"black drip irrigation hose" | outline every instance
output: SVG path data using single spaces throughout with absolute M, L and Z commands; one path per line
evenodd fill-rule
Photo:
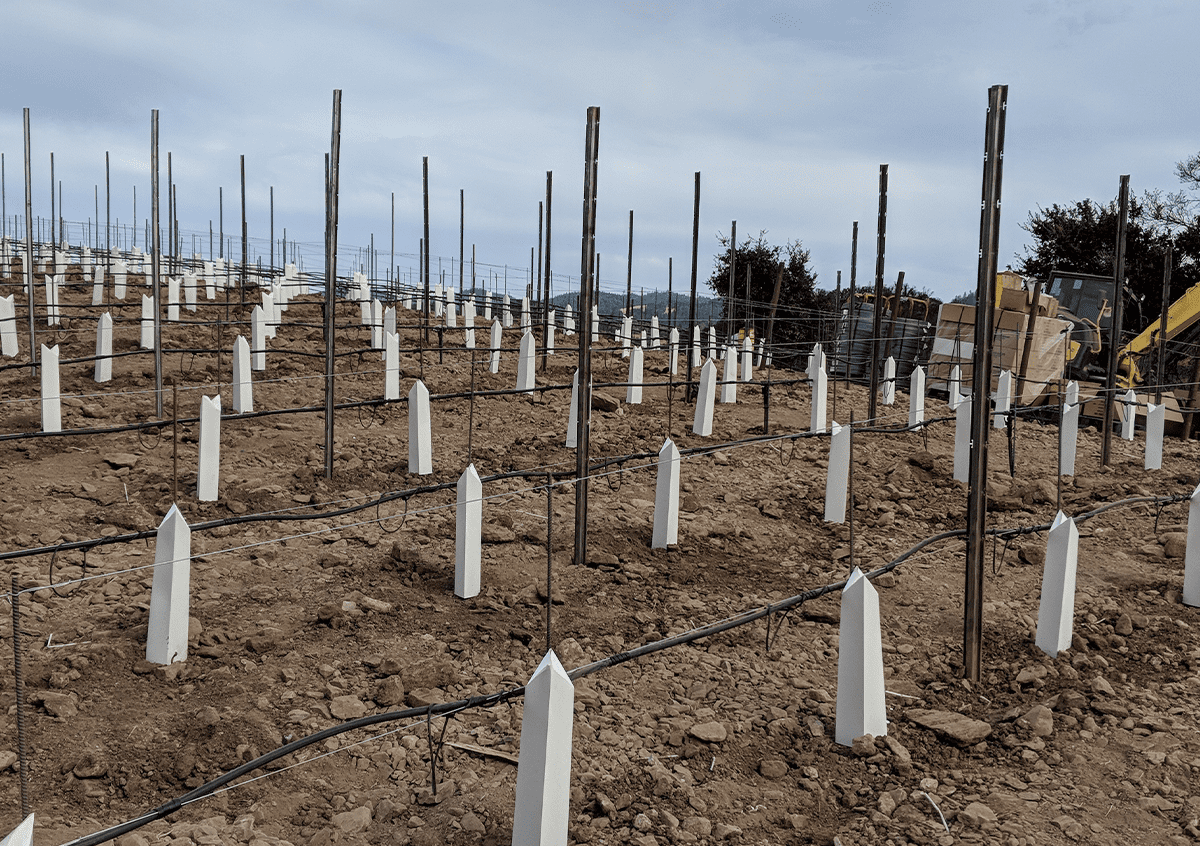
M 107 427 L 94 427 L 48 431 L 0 433 L 0 441 L 71 436 L 110 434 L 156 428 L 175 422 L 186 424 L 198 423 L 199 417 L 189 417 L 176 420 L 168 419 Z M 492 397 L 572 390 L 571 384 L 550 384 L 524 389 L 519 388 L 464 391 L 430 395 L 431 401 L 476 397 Z M 222 415 L 221 420 L 236 420 L 283 414 L 325 412 L 323 406 L 306 406 Z M 370 406 L 382 406 L 407 403 L 407 397 L 394 400 L 381 399 L 352 401 L 335 404 L 335 410 L 355 409 Z M 627 387 L 634 384 L 644 387 L 675 387 L 687 385 L 682 381 L 655 383 L 596 383 L 594 388 Z M 197 354 L 214 351 L 200 349 L 172 349 L 163 354 Z M 771 381 L 772 387 L 802 383 L 806 379 Z M 367 349 L 339 353 L 338 356 L 365 355 L 379 350 Z M 8 368 L 25 369 L 27 364 L 0 366 L 0 370 Z M 75 360 L 80 362 L 93 361 L 104 357 L 91 357 Z M 739 384 L 752 385 L 768 384 L 756 380 Z M 212 385 L 187 386 L 194 390 L 201 390 Z M 150 351 L 134 351 L 115 355 L 128 355 L 144 353 Z M 28 398 L 26 402 L 37 402 L 38 398 Z M 296 353 L 323 357 L 323 354 Z M 313 374 L 312 378 L 323 378 L 322 374 Z M 139 393 L 154 393 L 150 388 Z M 61 399 L 81 398 L 67 395 Z M 102 393 L 87 396 L 107 396 Z M 904 431 L 903 430 L 881 430 L 876 431 Z
M 97 435 L 160 428 L 176 422 L 187 425 L 199 422 L 198 416 L 183 418 L 141 422 L 110 427 L 73 429 L 50 432 L 44 431 L 0 434 L 0 441 L 62 436 Z M 510 395 L 572 389 L 570 384 L 534 386 L 530 389 L 497 389 L 482 391 L 465 391 L 430 395 L 430 401 L 465 398 L 473 395 L 482 397 Z M 221 421 L 234 421 L 296 413 L 324 413 L 325 407 L 321 405 L 225 414 L 221 416 Z M 407 397 L 394 400 L 381 399 L 347 401 L 335 404 L 335 411 L 375 406 L 400 405 L 407 403 Z M 197 386 L 197 390 L 207 386 Z M 150 390 L 142 393 L 154 393 Z
M 234 516 L 195 524 L 189 527 L 194 532 L 227 526 L 258 522 L 276 521 L 281 522 L 330 519 L 383 505 L 398 500 L 407 502 L 411 497 L 456 488 L 457 481 L 387 492 L 367 502 L 332 511 L 292 513 L 275 512 Z M 100 546 L 141 540 L 156 536 L 157 528 L 142 531 L 35 548 L 0 552 L 0 561 L 78 550 L 89 550 Z M 681 449 L 680 456 L 699 456 L 734 447 L 780 441 L 830 437 L 829 432 L 797 432 L 785 434 L 762 435 L 725 442 Z M 483 483 L 521 478 L 544 478 L 548 475 L 557 480 L 572 481 L 575 477 L 575 470 L 548 471 L 537 468 L 512 470 L 481 477 Z M 657 452 L 649 451 L 593 460 L 589 465 L 589 478 L 613 466 L 623 468 L 628 462 L 656 458 Z M 231 415 L 221 418 L 235 420 L 250 417 L 287 413 L 296 409 L 246 413 L 242 415 Z M 340 405 L 336 408 L 366 407 L 405 400 L 390 401 L 372 400 Z M 924 423 L 916 426 L 893 429 L 865 429 L 860 431 L 894 434 L 919 429 Z M 137 428 L 156 428 L 170 421 L 159 423 L 132 424 L 113 431 L 119 431 Z M 179 419 L 182 424 L 196 423 L 199 417 Z M 466 393 L 453 395 L 439 395 L 440 398 L 470 395 Z M 506 390 L 486 393 L 514 393 Z M 321 406 L 303 410 L 324 410 Z M 86 430 L 70 430 L 82 434 Z
M 195 524 L 189 527 L 193 532 L 248 523 L 277 521 L 286 522 L 309 520 L 326 520 L 378 507 L 384 504 L 399 500 L 406 501 L 416 495 L 427 494 L 456 488 L 458 480 L 420 487 L 387 492 L 369 501 L 325 512 L 301 512 L 297 513 L 275 512 L 233 516 Z M 156 537 L 158 528 L 148 530 L 22 550 L 17 550 L 0 553 L 0 561 L 34 556 L 44 554 L 53 554 L 80 549 L 89 550 L 109 544 L 129 542 Z M 542 469 L 508 471 L 480 478 L 483 483 L 510 479 L 527 478 L 544 479 L 548 474 L 558 478 L 574 478 L 574 469 L 548 472 Z
M 157 428 L 176 422 L 183 424 L 192 424 L 198 422 L 199 416 L 171 420 L 146 421 L 109 427 L 92 427 L 51 431 L 21 432 L 0 434 L 0 441 L 17 440 L 28 438 L 50 438 L 66 436 L 99 435 Z M 536 385 L 528 389 L 517 388 L 464 391 L 430 395 L 430 402 L 475 397 L 496 397 L 570 390 L 574 387 L 569 384 L 550 384 L 546 385 Z M 274 409 L 221 415 L 222 421 L 234 421 L 276 415 L 298 413 L 323 413 L 326 408 L 322 405 Z M 364 407 L 407 404 L 407 397 L 394 400 L 380 399 L 348 401 L 334 405 L 335 410 L 355 409 Z M 628 383 L 598 383 L 593 387 L 625 387 Z M 790 380 L 781 382 L 771 381 L 772 386 L 792 384 L 805 380 Z M 367 350 L 338 354 L 349 356 L 378 351 Z M 685 382 L 655 383 L 662 386 L 684 386 Z M 170 353 L 183 354 L 198 352 L 191 350 L 171 350 Z M 191 389 L 200 390 L 208 386 L 192 386 Z M 755 382 L 749 382 L 741 384 L 766 384 Z M 151 389 L 141 393 L 154 393 Z M 30 398 L 28 402 L 35 402 L 36 398 Z M 888 429 L 879 431 L 904 431 Z M 314 378 L 319 378 L 321 374 L 314 374 Z M 645 387 L 651 383 L 640 383 Z M 30 365 L 20 365 L 25 368 Z
M 384 723 L 421 718 L 427 723 L 435 716 L 447 716 L 470 709 L 494 706 L 524 695 L 525 685 L 493 693 L 443 703 L 369 715 L 332 726 L 291 742 L 244 764 L 136 818 L 69 842 L 66 846 L 97 846 L 169 815 L 228 786 L 237 779 L 286 756 L 327 739 L 352 731 Z M 786 613 L 805 603 L 844 589 L 848 580 L 841 580 L 742 613 L 738 615 L 602 658 L 569 671 L 568 676 L 574 681 L 629 661 L 725 632 L 780 613 Z M 938 542 L 968 534 L 965 528 L 943 532 L 922 540 L 886 564 L 865 574 L 867 579 L 872 580 L 893 570 L 917 553 Z M 1148 502 L 1164 505 L 1189 499 L 1190 494 L 1177 494 L 1164 497 L 1137 497 L 1104 504 L 1075 518 L 1076 522 L 1084 521 L 1114 508 Z M 1008 538 L 1049 529 L 1052 523 L 1033 526 L 988 530 L 985 534 Z

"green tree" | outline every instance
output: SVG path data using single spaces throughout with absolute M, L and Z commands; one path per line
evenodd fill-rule
M 1171 229 L 1181 228 L 1186 229 L 1195 228 L 1200 210 L 1200 197 L 1195 196 L 1200 190 L 1200 152 L 1176 164 L 1176 175 L 1185 190 L 1168 193 L 1155 188 L 1145 192 L 1143 203 L 1146 208 L 1148 217 L 1157 225 Z
M 726 335 L 739 331 L 748 325 L 753 327 L 756 339 L 766 336 L 778 270 L 782 267 L 783 273 L 773 332 L 773 344 L 777 352 L 776 359 L 786 359 L 808 351 L 801 348 L 821 338 L 822 323 L 817 310 L 820 306 L 820 293 L 815 290 L 816 275 L 809 267 L 810 255 L 798 239 L 774 246 L 766 241 L 766 231 L 762 231 L 755 237 L 748 236 L 731 251 L 729 237 L 718 233 L 717 240 L 722 250 L 714 256 L 714 268 L 707 284 L 724 301 L 723 330 Z M 730 263 L 732 257 L 734 274 L 732 296 L 730 290 Z
M 1056 204 L 1030 213 L 1022 228 L 1032 236 L 1033 242 L 1016 255 L 1016 271 L 1027 277 L 1047 281 L 1054 269 L 1102 275 L 1114 274 L 1118 220 L 1117 200 L 1102 204 L 1086 199 L 1062 206 Z M 1170 243 L 1175 250 L 1170 298 L 1174 299 L 1200 279 L 1197 248 L 1200 244 L 1200 230 L 1194 220 L 1191 226 L 1174 233 L 1151 218 L 1144 203 L 1131 197 L 1126 231 L 1125 270 L 1127 290 L 1125 327 L 1137 332 L 1159 314 L 1165 248 Z

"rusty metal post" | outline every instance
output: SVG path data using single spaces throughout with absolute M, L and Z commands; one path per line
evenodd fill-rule
M 692 246 L 690 285 L 690 296 L 688 334 L 686 345 L 687 353 L 687 396 L 690 402 L 694 397 L 695 384 L 692 377 L 692 348 L 696 325 L 697 272 L 699 229 L 700 191 L 701 172 L 695 172 L 694 179 L 693 239 Z
M 1118 225 L 1114 274 L 1115 281 L 1109 342 L 1101 450 L 1101 466 L 1109 466 L 1116 383 L 1123 315 L 1125 249 L 1129 202 L 1129 175 L 1121 175 L 1120 180 Z M 1136 409 L 1127 407 L 1125 413 L 1136 414 Z
M 891 306 L 889 310 L 889 320 L 888 331 L 881 359 L 885 361 L 891 354 L 892 343 L 895 335 L 896 325 L 899 315 L 905 272 L 899 271 Z
M 544 252 L 545 264 L 543 272 L 543 292 L 544 296 L 543 311 L 543 332 L 542 369 L 544 373 L 548 363 L 549 318 L 552 276 L 551 271 L 552 191 L 552 171 L 547 171 L 546 176 L 545 222 L 545 247 Z
M 849 324 L 844 373 L 848 391 L 850 382 L 852 355 L 856 329 L 856 314 L 855 310 L 858 234 L 858 221 L 853 221 L 852 232 L 852 251 L 851 255 L 848 308 Z
M 587 562 L 587 500 L 589 465 L 591 389 L 591 333 L 589 324 L 586 330 L 579 333 L 576 451 L 575 520 L 574 533 L 574 563 L 581 566 Z M 590 316 L 595 255 L 595 240 L 600 110 L 598 106 L 588 107 L 585 141 L 580 296 L 581 312 Z
M 1004 133 L 1006 112 L 1007 85 L 990 87 L 985 137 L 979 257 L 977 283 L 972 391 L 971 432 L 967 518 L 966 578 L 964 596 L 964 676 L 972 682 L 979 682 L 981 672 L 984 554 L 986 512 L 987 442 L 990 419 L 989 399 L 992 358 L 992 327 L 1000 220 Z
M 780 262 L 777 267 L 776 279 L 771 301 L 766 333 L 764 340 L 764 356 L 769 355 L 773 341 L 773 327 L 774 327 L 778 304 L 781 293 L 782 282 L 785 269 L 784 263 Z
M 855 527 L 854 516 L 855 510 L 854 471 L 854 428 L 856 423 L 855 414 L 851 409 L 847 429 L 848 469 L 847 478 L 847 511 L 849 556 L 848 565 L 851 572 L 855 569 Z
M 771 368 L 768 367 L 766 379 L 762 387 L 763 407 L 763 433 L 766 437 L 770 435 L 770 413 L 771 391 Z
M 1033 295 L 1033 303 L 1026 324 L 1026 335 L 1024 343 L 1016 390 L 1015 405 L 1020 406 L 1023 396 L 1030 358 L 1032 353 L 1034 329 L 1036 321 L 1036 314 L 1042 288 L 1042 280 L 1038 279 L 1035 283 Z
M 1157 360 L 1155 402 L 1157 404 L 1161 403 L 1167 345 L 1166 335 L 1168 324 L 1168 316 L 1170 300 L 1170 287 L 1172 271 L 1173 253 L 1172 245 L 1168 243 L 1165 249 L 1160 322 L 1159 327 L 1159 348 Z
M 248 255 L 248 235 L 246 215 L 246 199 L 245 176 L 244 155 L 240 155 L 241 204 L 242 263 L 239 287 L 239 318 L 244 317 L 245 307 L 245 288 L 247 279 Z
M 665 323 L 668 330 L 673 327 L 674 322 L 673 319 L 672 296 L 673 292 L 673 257 L 668 257 L 668 293 L 666 311 L 664 315 L 665 319 Z
M 630 209 L 629 214 L 628 239 L 627 278 L 627 287 L 625 317 L 632 317 L 632 263 L 634 212 Z
M 747 262 L 746 271 L 746 319 L 743 339 L 749 338 L 753 328 L 753 311 L 751 293 L 751 282 L 752 270 L 751 265 Z
M 725 311 L 727 336 L 732 336 L 733 326 L 733 296 L 736 278 L 736 219 L 731 224 L 731 232 L 729 250 L 729 277 Z
M 422 266 L 421 271 L 425 297 L 424 298 L 424 341 L 425 345 L 429 346 L 429 328 L 431 316 L 430 289 L 429 208 L 428 171 L 428 157 L 424 156 L 422 160 L 423 200 L 423 211 Z
M 836 353 L 836 341 L 838 337 L 840 329 L 840 324 L 842 296 L 842 272 L 839 268 L 836 273 L 836 283 L 834 303 L 834 317 L 832 339 L 834 342 L 834 349 Z
M 23 653 L 21 639 L 18 575 L 14 572 L 11 577 L 11 598 L 14 665 L 14 675 L 17 716 L 21 817 L 28 817 L 31 812 L 29 798 L 29 764 L 27 750 L 25 708 L 23 660 Z
M 460 188 L 460 231 L 459 274 L 459 290 L 461 298 L 464 284 L 464 243 L 465 221 L 465 190 Z M 472 275 L 472 296 L 474 293 L 474 275 Z
M 546 591 L 546 649 L 548 653 L 552 648 L 553 565 L 552 550 L 553 524 L 553 492 L 554 482 L 553 473 L 548 472 L 546 488 L 546 519 L 547 523 L 546 538 L 546 576 L 547 580 Z
M 111 273 L 112 262 L 111 253 L 111 240 L 110 236 L 111 216 L 111 193 L 109 152 L 106 150 L 105 157 L 106 191 L 106 213 L 105 244 L 106 248 L 105 267 L 107 272 Z M 52 198 L 53 196 L 53 183 L 52 185 Z
M 1190 440 L 1197 399 L 1200 392 L 1200 357 L 1198 357 L 1192 372 L 1188 395 L 1184 413 L 1183 411 L 1184 421 L 1182 439 L 1186 441 Z
M 35 303 L 34 288 L 32 232 L 33 222 L 32 207 L 31 150 L 30 109 L 25 107 L 23 111 L 24 123 L 25 212 L 25 256 L 23 260 L 23 274 L 26 284 L 30 346 L 31 376 L 36 375 L 39 351 L 37 346 L 34 313 Z
M 161 303 L 160 282 L 162 266 L 161 261 L 160 204 L 159 188 L 158 125 L 158 109 L 153 109 L 152 113 L 151 166 L 151 204 L 152 208 L 151 235 L 153 244 L 151 265 L 152 275 L 152 291 L 154 318 L 154 351 L 155 375 L 156 419 L 163 420 L 162 355 L 161 330 Z
M 175 217 L 173 202 L 174 195 L 173 188 L 172 163 L 172 153 L 168 150 L 167 159 L 167 169 L 168 173 L 167 184 L 168 203 L 167 208 L 167 239 L 166 256 L 168 260 L 166 266 L 168 277 L 175 272 L 171 259 L 175 242 L 173 224 Z M 98 252 L 98 187 L 97 189 L 97 206 L 96 210 L 97 220 L 97 234 L 96 239 Z
M 538 201 L 538 232 L 535 258 L 535 248 L 531 248 L 531 266 L 529 288 L 529 294 L 531 301 L 531 310 L 535 310 L 542 299 L 542 264 L 544 209 L 544 201 Z
M 876 418 L 879 381 L 882 321 L 883 281 L 885 253 L 888 164 L 881 164 L 879 171 L 879 200 L 877 222 L 877 248 L 873 310 L 873 324 L 871 342 L 870 381 L 870 390 L 868 406 L 868 421 L 873 424 Z
M 469 407 L 468 430 L 468 465 L 473 464 L 473 437 L 475 410 L 476 390 L 476 355 L 472 349 L 470 359 L 470 386 Z
M 172 387 L 173 404 L 172 427 L 172 498 L 173 502 L 178 502 L 178 423 L 179 419 L 178 406 L 178 386 L 176 382 L 173 382 Z
M 50 157 L 51 207 L 51 215 L 50 242 L 53 256 L 53 251 L 56 246 L 55 240 L 56 220 L 57 222 L 55 200 L 54 154 L 51 150 Z M 57 273 L 57 261 L 53 260 L 54 269 L 53 273 Z M 106 174 L 107 172 L 107 152 L 106 154 Z
M 833 337 L 831 347 L 833 354 L 832 358 L 836 367 L 838 359 L 838 340 L 840 336 L 840 327 L 842 303 L 842 271 L 838 270 L 836 280 Z M 838 381 L 836 371 L 831 375 L 835 377 L 832 384 L 831 413 L 835 420 L 837 413 Z M 848 340 L 845 348 L 848 356 L 849 348 Z M 848 338 L 850 330 L 848 321 Z
M 342 91 L 336 88 L 333 92 L 331 144 L 326 184 L 326 230 L 325 283 L 326 291 L 325 324 L 326 358 L 325 389 L 325 479 L 332 479 L 334 443 L 335 323 L 336 299 L 338 196 L 338 182 L 340 154 L 341 100 Z

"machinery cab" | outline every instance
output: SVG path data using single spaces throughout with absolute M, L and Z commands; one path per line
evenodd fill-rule
M 1067 374 L 1071 379 L 1104 379 L 1106 364 L 1100 354 L 1111 326 L 1115 287 L 1115 277 L 1054 269 L 1050 275 L 1046 293 L 1058 300 L 1058 316 L 1073 324 L 1067 352 Z

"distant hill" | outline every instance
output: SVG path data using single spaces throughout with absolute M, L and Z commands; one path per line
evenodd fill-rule
M 652 316 L 657 315 L 661 324 L 667 324 L 668 306 L 668 294 L 664 291 L 654 291 L 643 294 L 633 294 L 631 312 L 635 320 L 648 322 Z M 723 313 L 723 300 L 714 297 L 696 296 L 696 321 L 703 326 L 719 321 Z M 601 318 L 608 322 L 623 314 L 625 306 L 625 295 L 601 291 L 597 305 Z M 689 321 L 690 295 L 672 292 L 669 302 L 673 312 L 675 325 L 683 325 Z M 576 312 L 578 308 L 578 291 L 567 292 L 550 298 L 554 308 L 561 311 L 568 303 Z M 510 292 L 510 300 L 518 305 L 521 299 L 516 292 Z M 488 292 L 481 287 L 475 290 L 478 295 L 495 292 Z M 472 296 L 472 291 L 468 289 L 463 292 L 464 297 Z M 377 285 L 377 292 L 382 295 L 384 289 L 382 285 Z

